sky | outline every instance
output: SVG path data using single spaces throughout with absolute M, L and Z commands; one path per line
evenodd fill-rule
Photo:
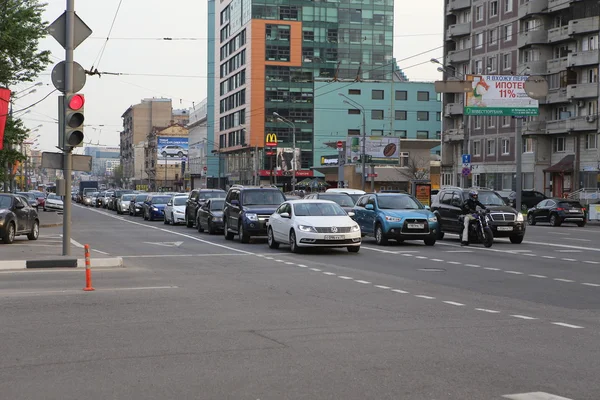
M 85 144 L 118 147 L 122 121 L 121 116 L 126 109 L 144 98 L 163 97 L 173 99 L 173 109 L 189 108 L 206 98 L 207 78 L 207 0 L 119 0 L 81 1 L 75 0 L 76 13 L 93 31 L 92 35 L 76 48 L 74 60 L 87 70 L 93 67 L 102 72 L 121 74 L 117 75 L 88 76 L 81 93 L 85 94 Z M 443 0 L 422 0 L 414 3 L 397 1 L 395 11 L 394 56 L 411 81 L 433 81 L 441 78 L 436 65 L 428 62 L 431 58 L 442 58 L 443 30 Z M 58 90 L 41 100 L 55 89 L 50 76 L 55 64 L 64 59 L 64 50 L 53 37 L 49 36 L 40 42 L 40 49 L 52 51 L 51 64 L 35 81 L 10 88 L 15 92 L 14 111 L 19 110 L 39 101 L 29 112 L 15 113 L 24 121 L 27 128 L 33 131 L 30 135 L 32 139 L 37 137 L 38 150 L 55 151 L 58 140 L 57 109 Z M 66 2 L 62 0 L 48 0 L 44 18 L 49 25 L 64 12 Z M 32 92 L 31 86 L 39 82 L 43 83 Z M 166 37 L 174 39 L 169 41 L 155 39 Z M 76 152 L 82 155 L 82 148 Z

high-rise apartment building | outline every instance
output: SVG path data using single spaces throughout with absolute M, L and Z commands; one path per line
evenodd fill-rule
M 395 62 L 392 57 L 394 6 L 394 0 L 378 0 L 359 4 L 348 1 L 270 0 L 224 0 L 217 2 L 209 0 L 209 25 L 214 28 L 209 34 L 209 43 L 215 44 L 208 54 L 209 77 L 215 76 L 212 85 L 214 92 L 209 94 L 208 138 L 213 141 L 214 150 L 225 153 L 223 169 L 233 182 L 251 181 L 253 175 L 239 172 L 251 170 L 257 158 L 262 166 L 266 165 L 263 149 L 266 133 L 276 133 L 280 146 L 292 147 L 294 129 L 297 148 L 301 149 L 301 165 L 296 176 L 307 176 L 314 162 L 315 112 L 315 98 L 327 92 L 327 84 L 315 88 L 315 82 L 345 80 L 391 80 Z M 215 164 L 209 164 L 209 175 L 217 175 Z M 273 113 L 278 113 L 287 123 L 278 120 Z M 291 181 L 291 176 L 283 176 L 280 181 Z
M 516 149 L 516 121 L 510 117 L 463 117 L 463 95 L 445 94 L 444 99 L 442 184 L 460 184 L 461 154 L 472 154 L 472 173 L 467 184 L 516 191 L 516 151 L 523 152 L 523 189 L 533 189 L 557 196 L 583 188 L 598 187 L 598 171 L 600 164 L 600 155 L 598 151 L 598 69 L 600 62 L 598 43 L 600 12 L 597 1 L 547 0 L 518 1 L 514 0 L 453 0 L 445 4 L 445 79 L 454 76 L 461 78 L 465 74 L 488 74 L 543 75 L 550 86 L 546 99 L 540 101 L 540 114 L 525 121 L 523 127 L 523 149 Z

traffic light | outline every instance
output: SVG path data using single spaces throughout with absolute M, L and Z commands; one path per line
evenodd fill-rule
M 66 97 L 65 110 L 65 120 L 64 143 L 64 147 L 77 147 L 82 145 L 84 138 L 83 129 L 84 119 L 84 111 L 85 97 L 81 94 L 74 94 Z

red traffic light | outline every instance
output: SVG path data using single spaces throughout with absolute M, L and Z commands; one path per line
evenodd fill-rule
M 72 110 L 78 110 L 82 108 L 84 106 L 85 100 L 84 96 L 80 94 L 75 94 L 69 98 L 68 105 L 68 107 Z

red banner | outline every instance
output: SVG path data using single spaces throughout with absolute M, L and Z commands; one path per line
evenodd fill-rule
M 295 175 L 297 176 L 295 177 L 313 177 L 314 175 L 313 171 L 311 170 L 297 170 Z M 259 172 L 260 176 L 271 176 L 271 171 L 269 170 L 260 170 Z M 274 170 L 273 172 L 273 176 L 284 176 L 282 170 Z
M 7 116 L 8 114 L 10 98 L 11 93 L 10 89 L 4 88 L 0 88 L 0 150 L 3 150 L 4 135 Z

